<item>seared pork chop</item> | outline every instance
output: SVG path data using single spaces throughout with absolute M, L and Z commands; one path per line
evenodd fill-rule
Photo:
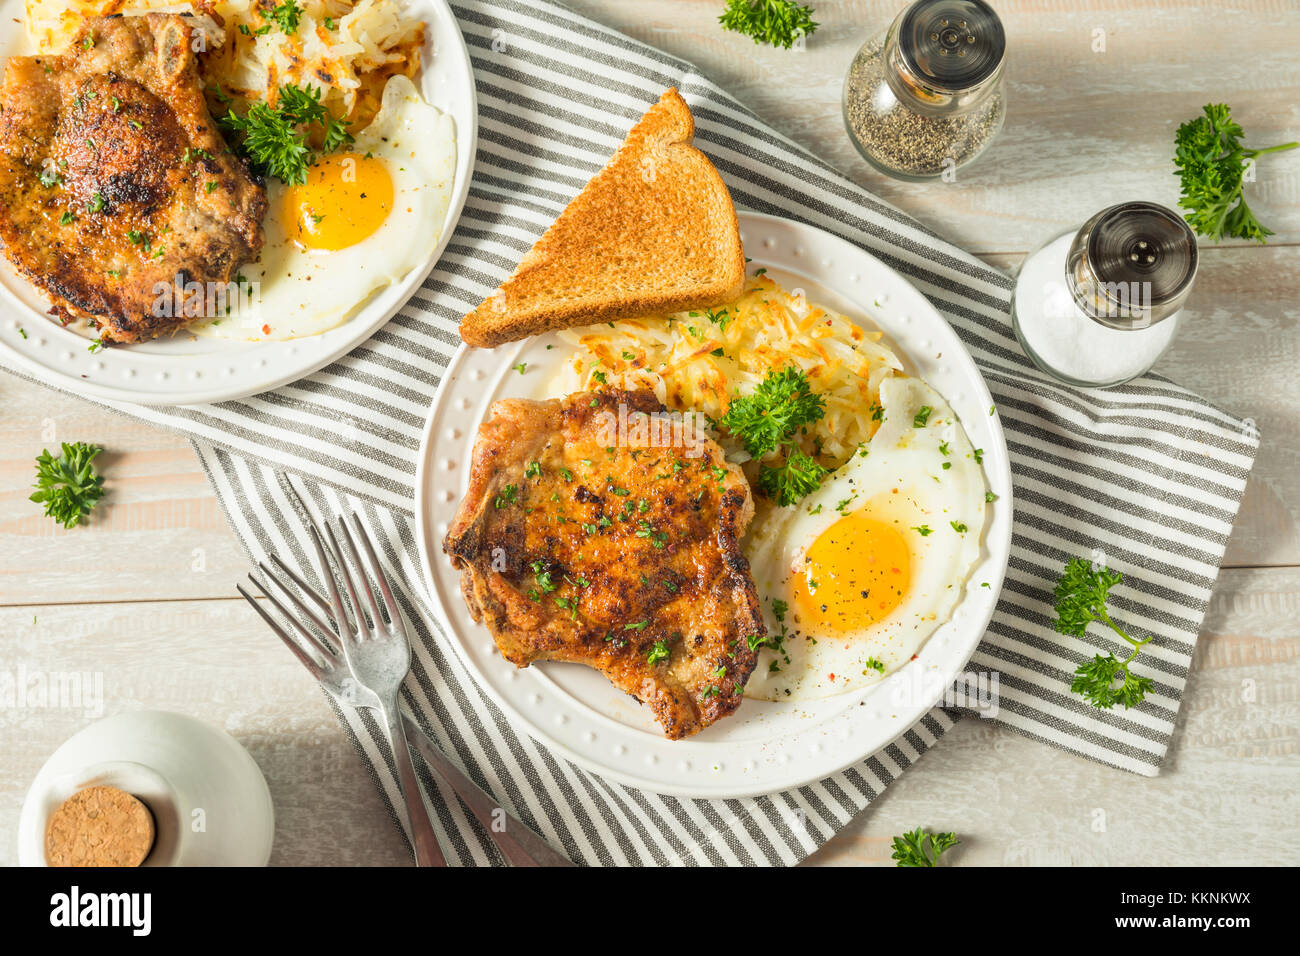
M 10 57 L 5 71 L 0 129 L 0 234 L 7 256 L 19 271 L 50 295 L 56 315 L 92 318 L 106 341 L 131 342 L 169 332 L 199 317 L 193 293 L 202 290 L 207 305 L 209 283 L 227 283 L 262 247 L 261 219 L 268 207 L 265 192 L 226 145 L 207 109 L 196 67 L 192 18 L 174 15 L 89 18 L 65 56 Z M 168 291 L 189 288 L 188 300 Z
M 687 737 L 737 709 L 756 660 L 755 646 L 765 633 L 753 580 L 738 543 L 754 511 L 749 487 L 739 468 L 726 464 L 719 446 L 703 437 L 685 447 L 671 428 L 649 429 L 650 417 L 664 410 L 652 392 L 609 390 L 542 402 L 509 399 L 495 402 L 474 446 L 469 490 L 445 538 L 444 549 L 462 572 L 462 590 L 471 614 L 491 630 L 504 657 L 522 668 L 539 659 L 577 662 L 599 669 L 618 687 L 650 706 L 668 738 Z M 621 406 L 626 428 L 617 428 Z

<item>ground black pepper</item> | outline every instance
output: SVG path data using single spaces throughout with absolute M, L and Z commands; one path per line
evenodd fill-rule
M 885 173 L 903 178 L 927 179 L 939 177 L 968 163 L 986 147 L 1000 129 L 1005 115 L 1005 99 L 1001 89 L 994 90 L 985 101 L 969 112 L 934 116 L 923 115 L 899 100 L 886 78 L 885 71 L 890 68 L 884 58 L 885 37 L 881 36 L 863 46 L 853 62 L 846 80 L 844 107 L 846 121 L 852 137 L 866 159 Z

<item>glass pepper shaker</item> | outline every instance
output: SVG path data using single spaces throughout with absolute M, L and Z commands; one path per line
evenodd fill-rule
M 1024 352 L 1038 367 L 1067 384 L 1088 387 L 1109 387 L 1126 382 L 1148 371 L 1173 341 L 1197 271 L 1198 251 L 1194 234 L 1180 215 L 1153 202 L 1128 202 L 1103 209 L 1077 229 L 1054 238 L 1028 256 L 1020 268 L 1013 293 L 1012 324 Z
M 843 109 L 850 138 L 867 161 L 883 173 L 903 180 L 922 181 L 943 177 L 973 161 L 989 145 L 1002 126 L 1006 112 L 1003 85 L 1006 38 L 1001 21 L 985 0 L 917 0 L 901 12 L 887 31 L 869 41 L 859 50 L 846 76 Z

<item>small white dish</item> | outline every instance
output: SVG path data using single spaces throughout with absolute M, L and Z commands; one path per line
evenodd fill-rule
M 48 818 L 64 800 L 87 786 L 111 785 L 138 797 L 153 814 L 156 830 L 155 844 L 143 866 L 265 866 L 269 859 L 274 833 L 274 814 L 270 793 L 259 768 L 244 748 L 226 732 L 194 718 L 170 712 L 149 711 L 127 713 L 105 718 L 80 731 L 58 748 L 38 773 L 24 801 L 18 831 L 20 866 L 46 866 L 44 843 Z

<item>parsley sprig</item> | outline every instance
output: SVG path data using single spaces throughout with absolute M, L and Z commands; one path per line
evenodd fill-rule
M 727 8 L 718 20 L 723 28 L 751 36 L 755 42 L 788 49 L 794 44 L 797 38 L 810 36 L 819 26 L 812 18 L 812 9 L 793 0 L 727 0 Z
M 828 472 L 815 459 L 792 446 L 785 460 L 779 467 L 761 466 L 757 483 L 761 490 L 780 505 L 785 506 L 793 504 L 819 488 L 822 480 Z
M 825 400 L 812 392 L 804 372 L 793 365 L 769 373 L 751 395 L 734 397 L 718 424 L 742 442 L 751 456 L 758 459 L 779 451 L 784 452 L 784 461 L 778 466 L 761 465 L 758 480 L 759 488 L 783 506 L 791 505 L 818 488 L 827 471 L 812 457 L 804 453 L 791 440 L 799 429 L 824 417 Z
M 1113 621 L 1105 608 L 1109 590 L 1122 581 L 1121 573 L 1104 567 L 1095 567 L 1088 559 L 1074 558 L 1069 561 L 1055 587 L 1057 631 L 1071 636 L 1084 637 L 1087 625 L 1094 621 L 1100 621 L 1110 627 L 1121 638 L 1133 647 L 1132 653 L 1122 662 L 1112 654 L 1099 655 L 1077 667 L 1070 691 L 1083 695 L 1098 709 L 1110 709 L 1119 702 L 1127 709 L 1141 703 L 1154 685 L 1153 679 L 1132 674 L 1129 666 L 1152 637 L 1139 640 L 1130 636 Z
M 333 116 L 320 101 L 321 91 L 318 87 L 285 84 L 280 87 L 276 107 L 260 101 L 253 104 L 243 116 L 230 109 L 219 121 L 223 129 L 244 135 L 237 149 L 261 171 L 277 178 L 290 186 L 305 183 L 307 169 L 317 158 L 308 141 L 309 128 L 316 126 L 324 130 L 321 152 L 330 153 L 353 141 L 347 122 Z
M 770 372 L 750 396 L 735 396 L 719 423 L 744 443 L 747 451 L 756 458 L 774 452 L 796 428 L 821 419 L 824 415 L 824 398 L 812 393 L 804 372 L 793 365 L 781 370 Z
M 1196 233 L 1217 241 L 1229 236 L 1262 242 L 1273 232 L 1261 224 L 1247 204 L 1244 196 L 1245 174 L 1253 159 L 1263 154 L 1296 148 L 1300 143 L 1292 142 L 1260 149 L 1247 148 L 1241 142 L 1243 128 L 1231 118 L 1229 106 L 1223 104 L 1208 104 L 1203 107 L 1203 115 L 1182 124 L 1176 134 L 1175 167 L 1181 181 L 1180 205 L 1189 212 L 1184 216 Z
M 31 495 L 29 500 L 45 504 L 45 515 L 51 517 L 68 529 L 75 527 L 94 507 L 103 494 L 103 478 L 96 473 L 92 462 L 102 449 L 98 446 L 79 442 L 70 445 L 65 442 L 58 458 L 44 450 L 36 459 L 37 471 L 36 492 Z
M 961 841 L 951 832 L 931 834 L 919 827 L 913 831 L 894 837 L 892 859 L 896 860 L 899 867 L 935 867 L 941 854 Z

